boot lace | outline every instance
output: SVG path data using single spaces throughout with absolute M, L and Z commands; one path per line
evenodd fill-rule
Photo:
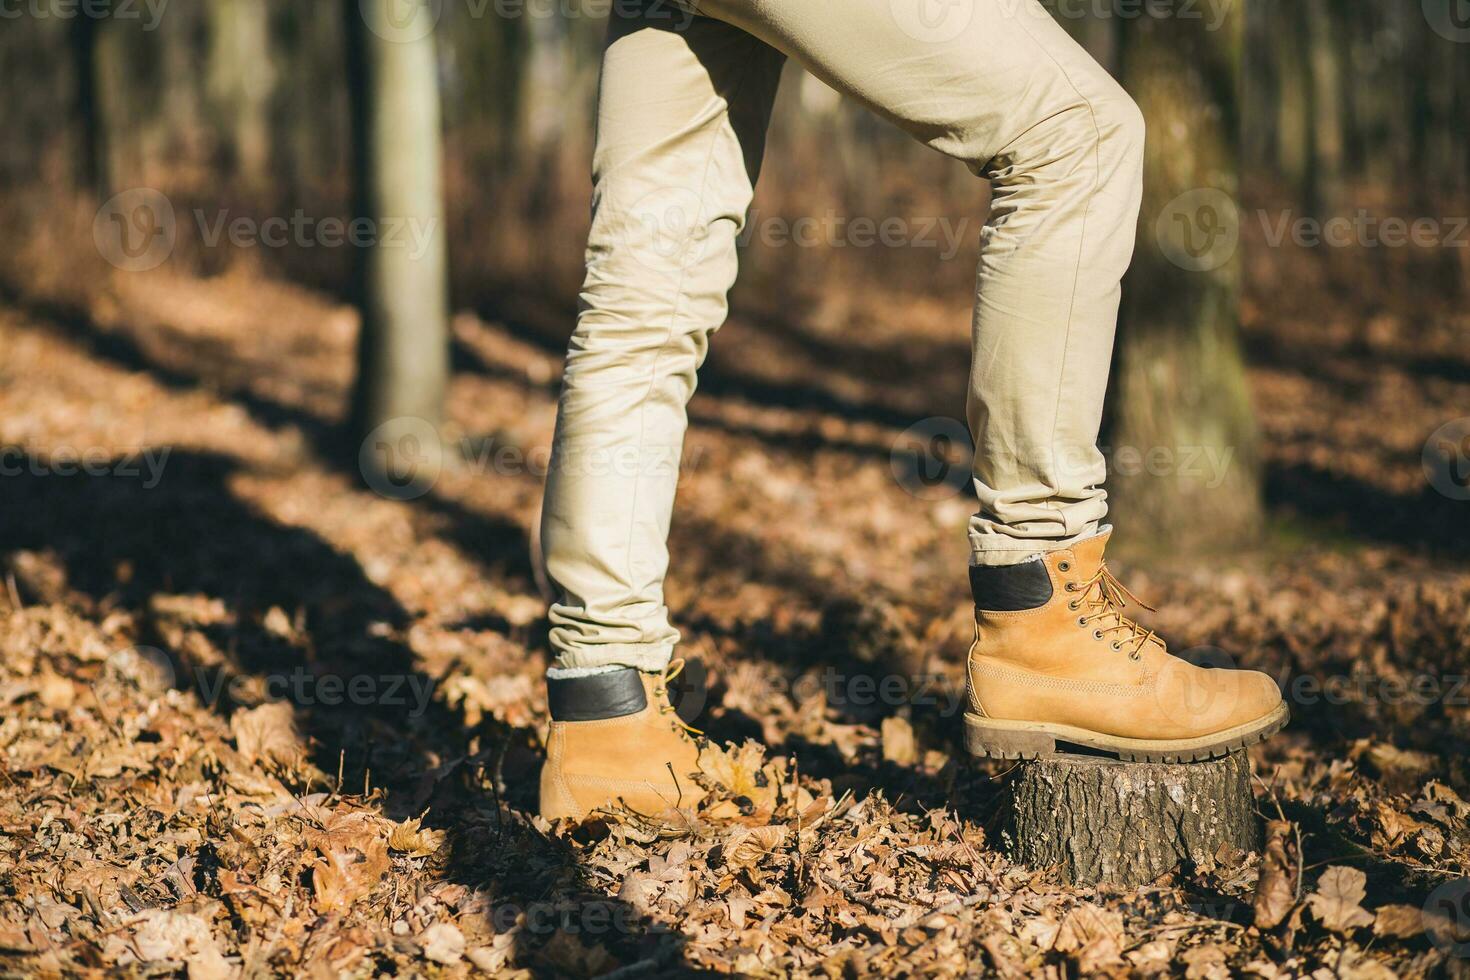
M 1111 572 L 1104 560 L 1089 579 L 1080 583 L 1068 582 L 1067 592 L 1079 593 L 1078 597 L 1068 602 L 1068 608 L 1075 611 L 1085 608 L 1089 611 L 1077 620 L 1081 627 L 1096 624 L 1093 635 L 1099 639 L 1115 633 L 1124 634 L 1110 643 L 1115 652 L 1127 647 L 1130 659 L 1136 661 L 1140 659 L 1143 648 L 1158 635 L 1154 630 L 1146 629 L 1122 613 L 1129 601 L 1151 612 L 1155 609 L 1141 600 L 1124 586 Z
M 681 730 L 692 737 L 702 737 L 704 733 L 681 719 L 670 700 L 668 691 L 670 682 L 682 672 L 686 662 L 681 658 L 674 658 L 664 670 L 653 692 L 660 702 L 658 709 L 661 715 L 672 715 L 672 721 L 676 731 Z

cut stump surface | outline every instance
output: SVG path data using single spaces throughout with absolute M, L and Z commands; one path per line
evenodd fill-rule
M 1012 859 L 1034 869 L 1056 867 L 1064 880 L 1079 884 L 1106 882 L 1127 886 L 1145 884 L 1186 863 L 1211 861 L 1223 845 L 1246 850 L 1259 849 L 1259 831 L 1250 784 L 1250 763 L 1244 752 L 1234 752 L 1220 759 L 1187 763 L 1124 763 L 1100 757 L 1059 755 L 1022 764 L 1013 784 L 1010 817 L 1004 838 Z

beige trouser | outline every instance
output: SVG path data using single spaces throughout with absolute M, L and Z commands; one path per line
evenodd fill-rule
M 968 530 L 975 562 L 1006 565 L 1095 533 L 1106 513 L 1105 463 L 1096 446 L 1123 273 L 1132 253 L 1141 189 L 1143 122 L 1133 101 L 1033 0 L 702 0 L 696 17 L 661 0 L 617 0 L 603 60 L 594 161 L 593 216 L 578 323 L 570 343 L 541 529 L 546 568 L 561 593 L 549 612 L 558 667 L 664 667 L 678 638 L 663 600 L 668 531 L 690 398 L 712 333 L 722 324 L 737 268 L 736 243 L 751 201 L 767 123 L 785 57 L 993 182 L 993 196 L 977 277 L 968 419 L 976 444 L 973 480 L 981 505 Z

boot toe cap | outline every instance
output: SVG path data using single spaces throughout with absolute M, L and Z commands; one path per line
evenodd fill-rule
M 1281 692 L 1270 675 L 1254 670 L 1222 668 L 1202 668 L 1177 660 L 1171 660 L 1158 681 L 1158 705 L 1167 721 L 1173 723 L 1175 737 L 1193 737 L 1224 731 L 1267 717 L 1278 710 L 1282 702 Z

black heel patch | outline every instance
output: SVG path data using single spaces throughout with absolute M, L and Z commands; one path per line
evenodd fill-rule
M 985 611 L 1019 611 L 1037 608 L 1049 602 L 1053 595 L 1053 588 L 1045 562 L 1041 560 L 1029 560 L 1017 565 L 1003 566 L 969 566 L 969 577 L 976 608 Z
M 555 721 L 590 721 L 621 717 L 642 711 L 647 705 L 647 699 L 640 672 L 632 667 L 581 677 L 547 679 L 548 699 L 551 717 Z

